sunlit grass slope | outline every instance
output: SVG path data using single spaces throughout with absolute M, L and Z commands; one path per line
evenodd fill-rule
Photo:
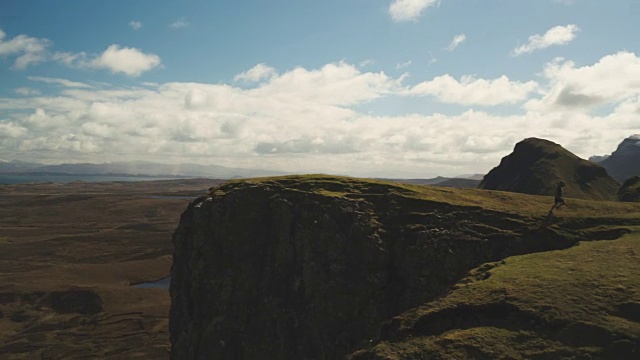
M 389 326 L 384 340 L 367 351 L 362 351 L 353 358 L 360 359 L 463 359 L 467 358 L 502 359 L 569 359 L 574 358 L 637 359 L 640 339 L 640 233 L 636 227 L 633 232 L 617 240 L 585 242 L 566 250 L 545 252 L 512 257 L 498 263 L 485 265 L 472 272 L 469 277 L 454 286 L 446 296 L 400 315 Z
M 236 186 L 243 186 L 247 183 L 265 184 L 272 183 L 280 188 L 284 183 L 289 191 L 314 192 L 333 196 L 356 197 L 360 195 L 368 195 L 392 193 L 405 197 L 460 206 L 480 207 L 485 209 L 536 217 L 546 215 L 553 202 L 553 197 L 523 194 L 504 191 L 472 189 L 464 189 L 397 183 L 388 181 L 313 174 L 232 180 L 214 190 L 222 192 L 230 191 Z M 568 206 L 556 212 L 559 218 L 579 218 L 602 217 L 640 218 L 640 206 L 613 201 L 595 201 L 576 199 L 568 199 Z

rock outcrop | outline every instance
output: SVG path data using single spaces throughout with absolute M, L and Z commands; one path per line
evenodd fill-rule
M 576 241 L 575 232 L 557 229 L 540 229 L 524 210 L 517 212 L 491 208 L 498 200 L 507 204 L 528 203 L 536 214 L 548 207 L 546 200 L 522 195 L 408 185 L 325 176 L 293 176 L 228 182 L 188 205 L 174 234 L 174 261 L 171 272 L 171 296 L 170 327 L 173 359 L 340 359 L 357 349 L 366 347 L 377 337 L 382 323 L 408 309 L 435 298 L 476 266 L 513 255 L 571 247 Z
M 634 135 L 621 142 L 616 150 L 609 156 L 600 162 L 600 163 L 614 179 L 621 183 L 634 176 L 640 176 L 640 135 Z
M 625 181 L 621 187 L 618 193 L 619 199 L 620 201 L 631 202 L 640 202 L 640 176 L 634 176 Z
M 593 200 L 615 200 L 619 184 L 607 174 L 606 169 L 599 165 L 580 158 L 557 144 L 547 140 L 534 138 L 528 138 L 516 144 L 513 152 L 502 159 L 499 165 L 488 173 L 479 185 L 480 189 L 498 190 L 539 195 L 554 195 L 555 189 L 559 181 L 563 180 L 567 184 L 566 191 L 566 197 Z

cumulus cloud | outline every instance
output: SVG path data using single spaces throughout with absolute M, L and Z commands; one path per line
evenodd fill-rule
M 244 72 L 239 74 L 234 77 L 234 81 L 251 82 L 256 82 L 260 81 L 264 79 L 268 79 L 276 75 L 276 70 L 273 68 L 268 66 L 263 63 L 261 63 Z
M 449 51 L 453 51 L 454 50 L 462 43 L 466 40 L 466 35 L 464 34 L 457 34 L 453 39 L 446 49 Z
M 601 58 L 598 62 L 590 66 L 577 67 L 574 62 L 563 59 L 556 59 L 546 65 L 543 73 L 548 82 L 548 88 L 541 99 L 530 100 L 527 104 L 527 108 L 536 111 L 565 111 L 569 110 L 583 112 L 587 112 L 598 105 L 613 105 L 628 101 L 632 101 L 640 95 L 640 66 L 640 57 L 630 52 L 620 52 Z
M 6 39 L 7 36 L 5 32 L 0 29 L 0 56 L 14 56 L 15 60 L 13 66 L 14 69 L 19 70 L 25 69 L 29 66 L 44 61 L 46 58 L 46 50 L 52 43 L 47 39 L 36 38 L 25 35 L 19 35 L 11 39 Z
M 372 100 L 393 92 L 396 87 L 400 85 L 399 82 L 389 77 L 383 72 L 376 73 L 370 72 L 363 73 L 355 66 L 342 61 L 328 64 L 319 69 L 311 70 L 299 67 L 280 75 L 273 77 L 269 82 L 258 88 L 251 90 L 252 94 L 276 99 L 280 97 L 287 102 L 326 104 L 341 106 L 353 105 Z
M 533 52 L 537 50 L 544 49 L 556 45 L 564 45 L 572 41 L 576 37 L 576 33 L 580 30 L 576 25 L 571 24 L 564 26 L 556 26 L 550 29 L 543 35 L 536 34 L 529 37 L 528 42 L 513 49 L 512 54 L 514 56 L 520 56 L 520 55 Z
M 527 96 L 537 88 L 538 84 L 534 81 L 530 81 L 523 83 L 515 81 L 511 81 L 508 77 L 502 76 L 496 79 L 477 79 L 471 76 L 463 76 L 459 81 L 449 75 L 443 75 L 434 78 L 433 80 L 423 82 L 415 85 L 407 92 L 412 95 L 422 96 L 429 95 L 435 97 L 442 102 L 466 105 L 483 105 L 488 106 L 495 105 L 516 103 L 527 99 Z
M 180 29 L 185 28 L 191 25 L 184 17 L 181 17 L 170 24 L 169 26 L 174 29 Z
M 108 47 L 104 52 L 93 59 L 89 61 L 82 62 L 82 66 L 99 69 L 107 69 L 114 73 L 121 73 L 135 77 L 160 65 L 161 63 L 160 57 L 154 54 L 145 53 L 138 49 L 127 47 L 123 47 L 113 44 Z
M 69 67 L 82 68 L 107 69 L 114 73 L 121 73 L 135 77 L 160 65 L 161 61 L 160 57 L 154 54 L 144 52 L 139 49 L 112 44 L 102 54 L 88 54 L 84 52 L 73 53 L 61 51 L 49 52 L 48 48 L 53 44 L 49 40 L 20 35 L 8 40 L 6 34 L 0 29 L 0 56 L 5 57 L 11 56 L 15 57 L 13 68 L 19 70 L 25 69 L 34 64 L 46 61 L 54 61 Z
M 440 0 L 393 0 L 388 9 L 389 13 L 394 21 L 402 22 L 403 21 L 414 21 L 418 19 L 427 8 L 439 5 Z
M 226 84 L 181 83 L 147 84 L 142 88 L 74 87 L 64 86 L 53 88 L 54 94 L 0 99 L 0 151 L 4 157 L 43 161 L 100 161 L 145 159 L 166 162 L 190 162 L 300 172 L 318 172 L 364 176 L 399 177 L 426 177 L 488 171 L 522 139 L 536 135 L 557 142 L 582 157 L 611 152 L 622 139 L 637 132 L 639 104 L 635 72 L 637 59 L 632 53 L 612 54 L 589 67 L 578 67 L 559 60 L 545 68 L 544 84 L 512 81 L 505 76 L 494 79 L 467 77 L 457 79 L 444 75 L 414 86 L 403 85 L 400 79 L 376 72 L 365 72 L 346 62 L 330 63 L 315 69 L 293 68 L 242 87 Z M 605 88 L 622 87 L 619 93 L 599 90 L 599 96 L 618 101 L 607 113 L 596 115 L 573 111 L 546 112 L 541 109 L 527 108 L 509 115 L 476 110 L 472 106 L 517 102 L 530 95 L 545 100 L 562 81 L 567 81 L 582 94 L 588 84 L 614 65 L 626 74 L 626 83 L 620 78 Z M 446 115 L 431 111 L 372 116 L 360 107 L 364 103 L 389 102 L 395 97 L 428 96 L 464 105 Z M 482 93 L 490 93 L 496 99 L 490 99 Z
M 130 21 L 129 23 L 129 27 L 134 30 L 139 30 L 143 26 L 142 22 L 138 21 Z

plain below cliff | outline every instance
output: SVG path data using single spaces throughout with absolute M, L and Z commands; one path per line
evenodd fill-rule
M 359 359 L 476 358 L 525 358 L 530 347 L 561 343 L 562 351 L 538 350 L 543 359 L 585 354 L 597 356 L 613 351 L 635 354 L 640 336 L 640 325 L 635 316 L 639 302 L 640 276 L 627 268 L 640 254 L 636 231 L 640 225 L 640 204 L 572 199 L 570 207 L 559 212 L 554 226 L 540 227 L 553 198 L 497 191 L 423 186 L 319 175 L 310 175 L 232 181 L 214 189 L 188 206 L 173 237 L 175 249 L 171 277 L 170 329 L 173 359 L 339 359 L 350 355 Z M 614 239 L 630 233 L 608 258 L 602 245 L 575 246 L 587 240 Z M 572 256 L 570 251 L 582 252 L 570 274 L 584 281 L 577 285 L 569 275 L 562 277 L 562 257 Z M 621 322 L 594 321 L 589 317 L 594 313 L 606 320 L 607 311 L 623 314 Z M 592 313 L 608 295 L 612 295 L 603 311 Z M 584 294 L 592 280 L 599 294 Z M 498 345 L 491 354 L 476 347 Z M 554 331 L 573 335 L 548 337 Z M 503 326 L 513 319 L 517 321 L 513 327 Z M 445 336 L 458 332 L 454 341 Z M 619 332 L 620 323 L 630 328 Z M 579 265 L 593 270 L 583 272 Z M 613 264 L 623 265 L 617 272 Z

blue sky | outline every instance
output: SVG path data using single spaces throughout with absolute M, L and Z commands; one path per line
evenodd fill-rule
M 625 137 L 640 132 L 640 42 L 637 38 L 640 28 L 633 14 L 640 14 L 640 2 L 633 0 L 605 1 L 593 0 L 453 0 L 205 1 L 157 1 L 3 0 L 0 4 L 0 158 L 50 163 L 137 160 L 185 162 L 300 172 L 317 172 L 363 176 L 423 177 L 487 172 L 509 153 L 516 142 L 531 136 L 551 139 L 582 157 L 612 152 Z

